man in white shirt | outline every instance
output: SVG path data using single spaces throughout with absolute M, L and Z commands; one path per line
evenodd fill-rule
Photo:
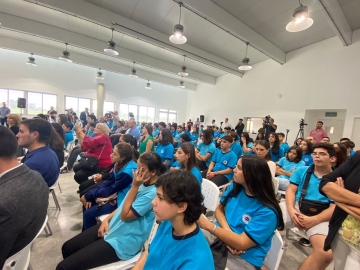
M 226 122 L 222 123 L 221 128 L 224 129 L 226 127 L 230 127 L 232 129 L 233 128 L 232 125 L 227 121 L 230 119 L 226 118 L 225 117 L 225 121 Z

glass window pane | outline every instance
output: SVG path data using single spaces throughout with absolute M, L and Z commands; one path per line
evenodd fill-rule
M 78 98 L 74 97 L 70 97 L 66 96 L 65 99 L 65 110 L 67 110 L 71 108 L 74 110 L 72 111 L 78 112 Z
M 167 112 L 169 111 L 166 109 L 161 109 L 158 111 Z
M 85 108 L 90 108 L 90 104 L 91 100 L 89 99 L 79 98 L 79 106 L 78 110 L 74 110 L 77 114 L 78 118 L 80 114 L 80 112 L 85 110 Z
M 129 105 L 129 114 L 131 111 L 134 115 L 135 120 L 138 121 L 138 116 L 137 107 L 139 106 L 135 105 Z
M 169 113 L 169 121 L 170 123 L 175 122 L 176 124 L 177 120 L 177 115 L 175 114 Z
M 155 108 L 151 107 L 148 107 L 147 116 L 147 122 L 151 122 L 154 123 L 155 119 Z
M 121 119 L 128 120 L 128 104 L 120 104 L 119 109 L 119 118 Z
M 167 123 L 167 113 L 161 112 L 159 114 L 159 122 L 163 122 Z
M 0 103 L 2 106 L 2 102 L 6 102 L 6 103 L 8 107 L 8 90 L 6 89 L 0 89 Z
M 177 113 L 177 111 L 171 110 L 168 111 L 171 113 Z
M 90 112 L 94 113 L 95 117 L 97 114 L 97 100 L 92 100 L 92 110 L 91 108 Z
M 27 103 L 28 110 L 28 114 L 32 115 L 36 115 L 42 113 L 42 95 L 43 94 L 39 93 L 28 92 L 28 99 Z
M 147 122 L 147 107 L 139 106 L 139 122 Z
M 106 101 L 104 103 L 104 114 L 111 111 L 112 113 L 114 110 L 114 102 L 110 102 Z
M 57 95 L 43 94 L 43 112 L 45 115 L 50 108 L 50 106 L 53 106 L 57 111 Z
M 24 92 L 22 91 L 9 90 L 9 102 L 8 106 L 10 109 L 12 114 L 13 113 L 18 113 L 16 114 L 24 113 L 24 111 L 23 109 L 22 113 L 20 108 L 17 108 L 17 102 L 19 97 L 24 98 Z

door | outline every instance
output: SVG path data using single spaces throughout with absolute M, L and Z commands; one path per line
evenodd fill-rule
M 350 138 L 355 144 L 355 149 L 360 149 L 360 138 L 359 133 L 360 135 L 360 118 L 354 118 L 354 122 L 353 126 L 352 137 Z
M 344 120 L 339 120 L 327 118 L 323 118 L 325 119 L 318 119 L 324 123 L 323 129 L 327 132 L 329 138 L 331 143 L 338 142 L 339 142 L 340 138 L 342 137 L 344 125 Z

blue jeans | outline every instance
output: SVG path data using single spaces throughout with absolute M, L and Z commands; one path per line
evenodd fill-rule
M 277 178 L 279 181 L 279 189 L 285 191 L 286 191 L 290 183 L 291 182 L 287 179 L 283 178 Z
M 116 208 L 117 210 L 117 202 L 113 203 L 115 201 L 113 200 L 104 205 L 97 209 L 98 205 L 93 203 L 93 206 L 86 210 L 83 206 L 83 226 L 82 231 L 84 231 L 91 227 L 96 225 L 97 223 L 96 217 L 107 214 L 111 214 Z

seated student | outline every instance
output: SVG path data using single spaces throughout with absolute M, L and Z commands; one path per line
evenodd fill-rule
M 177 161 L 173 164 L 170 170 L 184 169 L 191 172 L 197 179 L 201 187 L 202 181 L 202 176 L 200 171 L 197 167 L 196 159 L 195 154 L 195 149 L 193 145 L 189 143 L 183 143 L 178 149 L 174 155 Z
M 284 157 L 284 149 L 280 147 L 280 142 L 278 137 L 276 133 L 272 132 L 270 132 L 268 138 L 270 145 L 270 152 L 271 160 L 274 162 L 278 162 L 280 158 Z
M 355 154 L 355 150 L 354 152 L 353 149 L 355 146 L 355 144 L 351 141 L 343 141 L 343 144 L 346 146 L 347 150 L 347 156 L 349 157 Z
M 211 126 L 213 127 L 214 134 L 213 132 L 214 140 L 213 138 L 214 142 L 215 144 L 220 136 L 220 134 L 219 127 L 215 126 Z
M 138 160 L 140 154 L 139 153 L 137 149 L 138 149 L 137 140 L 133 135 L 128 134 L 124 134 L 120 137 L 119 142 L 123 142 L 128 144 L 132 147 L 133 151 L 134 159 L 137 160 Z
M 64 260 L 59 263 L 56 270 L 84 270 L 93 268 L 108 264 L 121 260 L 128 260 L 132 258 L 139 252 L 150 233 L 155 217 L 151 202 L 156 195 L 156 191 L 155 184 L 158 178 L 158 174 L 164 173 L 167 169 L 163 165 L 159 156 L 156 153 L 151 152 L 142 154 L 138 161 L 138 168 L 134 175 L 132 185 L 121 205 L 100 224 L 92 227 L 69 240 L 62 247 L 62 252 Z
M 213 135 L 212 131 L 208 130 L 206 130 L 200 135 L 202 141 L 197 148 L 196 151 L 197 164 L 200 171 L 205 171 L 207 170 L 209 165 L 210 165 L 211 159 L 214 153 L 215 153 L 216 147 L 214 143 L 213 142 Z
M 220 144 L 221 149 L 217 149 L 215 153 L 212 157 L 211 163 L 208 168 L 208 170 L 204 170 L 202 173 L 203 178 L 210 180 L 218 186 L 221 186 L 228 183 L 232 179 L 233 175 L 233 170 L 235 167 L 238 159 L 235 153 L 230 150 L 230 146 L 234 139 L 230 136 L 224 136 L 221 141 L 221 146 Z
M 198 127 L 195 125 L 194 124 L 192 132 L 190 136 L 191 140 L 191 143 L 195 146 L 197 146 L 198 140 L 199 138 Z
M 254 145 L 255 153 L 258 156 L 264 159 L 267 163 L 269 167 L 272 177 L 275 177 L 276 171 L 276 164 L 271 160 L 270 153 L 270 145 L 267 141 L 263 140 L 258 140 L 260 141 L 255 141 Z
M 106 214 L 109 214 L 116 210 L 117 206 L 121 204 L 126 194 L 130 188 L 133 176 L 132 171 L 137 169 L 137 164 L 133 159 L 133 151 L 130 145 L 124 143 L 118 143 L 115 147 L 112 154 L 110 156 L 112 161 L 115 165 L 109 176 L 109 178 L 104 180 L 101 184 L 85 193 L 80 199 L 83 205 L 83 226 L 82 231 L 86 230 L 97 223 L 96 217 Z M 100 202 L 96 203 L 97 199 L 107 198 L 110 197 L 114 197 L 103 204 Z M 116 197 L 112 196 L 116 194 Z
M 243 149 L 244 155 L 247 154 L 254 154 L 253 150 L 252 152 L 253 145 L 253 141 L 250 137 L 248 132 L 243 132 L 241 135 L 240 145 L 241 145 Z
M 230 145 L 230 149 L 235 153 L 238 158 L 244 154 L 242 153 L 244 153 L 242 148 L 240 144 L 237 140 L 238 134 L 234 131 L 233 130 L 230 134 L 230 135 L 233 139 L 233 143 Z
M 302 160 L 302 150 L 301 148 L 296 146 L 291 146 L 293 147 L 290 147 L 285 157 L 281 158 L 276 167 L 276 172 L 277 178 L 279 181 L 279 189 L 282 190 L 286 190 L 290 183 L 289 181 L 290 177 L 293 173 L 298 167 L 305 166 L 305 162 L 303 161 Z
M 62 127 L 65 133 L 65 147 L 67 147 L 69 142 L 70 142 L 74 141 L 73 128 L 73 124 L 71 122 L 67 122 L 63 124 Z
M 217 238 L 223 242 L 225 250 L 228 249 L 228 253 L 225 253 L 225 261 L 216 256 L 218 269 L 225 269 L 226 261 L 226 257 L 230 256 L 236 260 L 234 267 L 229 269 L 249 269 L 253 270 L 261 268 L 264 260 L 271 246 L 275 229 L 284 230 L 284 224 L 281 210 L 275 196 L 271 174 L 267 164 L 264 159 L 253 155 L 245 155 L 240 158 L 234 171 L 234 182 L 223 194 L 215 213 L 217 222 L 214 224 L 203 216 L 201 216 L 198 222 L 211 246 Z M 218 265 L 219 261 L 223 261 L 223 267 Z
M 181 170 L 176 170 L 165 174 L 161 176 L 156 184 L 156 196 L 152 203 L 154 207 L 154 211 L 156 216 L 156 220 L 162 221 L 154 238 L 150 245 L 149 249 L 144 253 L 133 269 L 134 270 L 177 269 L 214 270 L 214 263 L 210 249 L 202 232 L 196 222 L 201 215 L 203 199 L 199 186 L 194 176 L 187 171 Z
M 119 120 L 119 121 L 116 122 L 116 130 L 110 135 L 110 139 L 113 147 L 119 142 L 119 137 L 126 132 L 126 130 L 123 122 Z
M 329 265 L 332 260 L 332 255 L 331 250 L 327 251 L 323 251 L 325 239 L 328 233 L 329 221 L 333 213 L 335 206 L 333 202 L 319 192 L 319 187 L 322 177 L 332 171 L 331 163 L 335 161 L 335 150 L 333 146 L 329 144 L 319 143 L 314 145 L 312 155 L 315 164 L 307 168 L 306 166 L 297 168 L 290 178 L 290 184 L 286 192 L 286 202 L 287 212 L 283 213 L 286 226 L 295 226 L 302 230 L 304 230 L 310 241 L 314 251 L 305 259 L 299 269 L 324 269 Z M 300 243 L 303 245 L 309 245 L 303 237 Z M 304 193 L 304 182 L 308 179 L 308 185 Z M 317 203 L 317 205 L 310 205 L 311 202 Z M 318 212 L 313 212 L 316 208 Z M 303 192 L 305 196 L 303 197 Z
M 173 138 L 169 129 L 162 129 L 159 136 L 159 143 L 156 149 L 156 153 L 158 153 L 164 165 L 165 165 L 169 170 L 173 161 L 174 150 L 173 143 Z
M 284 133 L 276 133 L 279 139 L 280 147 L 283 148 L 284 152 L 284 154 L 287 153 L 290 147 L 285 141 L 284 143 L 285 135 Z
M 156 141 L 156 140 L 158 137 L 160 130 L 159 123 L 154 123 L 153 126 L 153 131 L 152 135 L 155 141 Z M 162 123 L 164 122 L 159 122 Z
M 183 128 L 180 124 L 178 127 L 177 125 L 176 131 L 173 135 L 174 139 L 174 147 L 176 147 L 177 146 L 179 141 L 180 141 L 180 137 L 183 133 L 184 134 Z
M 109 128 L 111 131 L 113 127 L 113 122 L 111 118 L 108 118 L 106 122 L 106 124 Z
M 177 147 L 180 147 L 182 144 L 187 142 L 191 142 L 191 139 L 189 135 L 185 133 L 183 133 L 180 137 L 180 141 L 178 143 Z
M 297 140 L 296 138 L 296 143 L 294 144 L 300 147 L 301 141 L 305 140 L 302 138 L 298 138 Z
M 89 128 L 88 129 L 87 133 L 86 133 L 88 137 L 95 137 L 95 135 L 93 133 L 95 129 L 96 125 L 96 123 L 88 123 Z
M 261 128 L 259 128 L 258 131 L 255 141 L 260 140 L 265 140 L 265 129 Z
M 355 144 L 355 143 L 349 140 L 351 139 L 347 138 L 341 138 L 340 141 L 340 143 L 346 143 L 344 142 L 348 141 L 352 144 L 348 144 L 347 147 L 349 146 L 350 150 L 350 154 L 351 156 L 355 154 L 356 152 L 355 150 L 354 152 Z
M 311 166 L 313 163 L 313 159 L 311 154 L 312 152 L 312 143 L 308 140 L 304 140 L 300 142 L 300 147 L 302 150 L 302 159 L 305 163 L 305 166 Z
M 345 145 L 343 143 L 335 142 L 333 145 L 335 149 L 336 153 L 336 162 L 333 163 L 332 166 L 335 170 L 336 169 L 343 163 L 348 159 L 347 153 L 347 149 Z
M 64 133 L 62 127 L 57 123 L 51 123 L 52 127 L 51 128 L 52 130 L 50 139 L 48 144 L 50 148 L 50 149 L 54 151 L 58 159 L 60 169 L 63 165 L 64 161 Z M 57 125 L 58 127 L 61 131 L 62 132 L 61 135 L 59 134 L 53 125 Z
M 187 125 L 186 125 L 184 129 L 184 133 L 188 135 L 189 136 L 191 136 L 191 126 Z
M 322 138 L 320 142 L 325 143 L 330 143 L 330 138 L 326 136 Z
M 200 125 L 199 132 L 200 135 L 203 131 L 204 126 L 202 125 Z

